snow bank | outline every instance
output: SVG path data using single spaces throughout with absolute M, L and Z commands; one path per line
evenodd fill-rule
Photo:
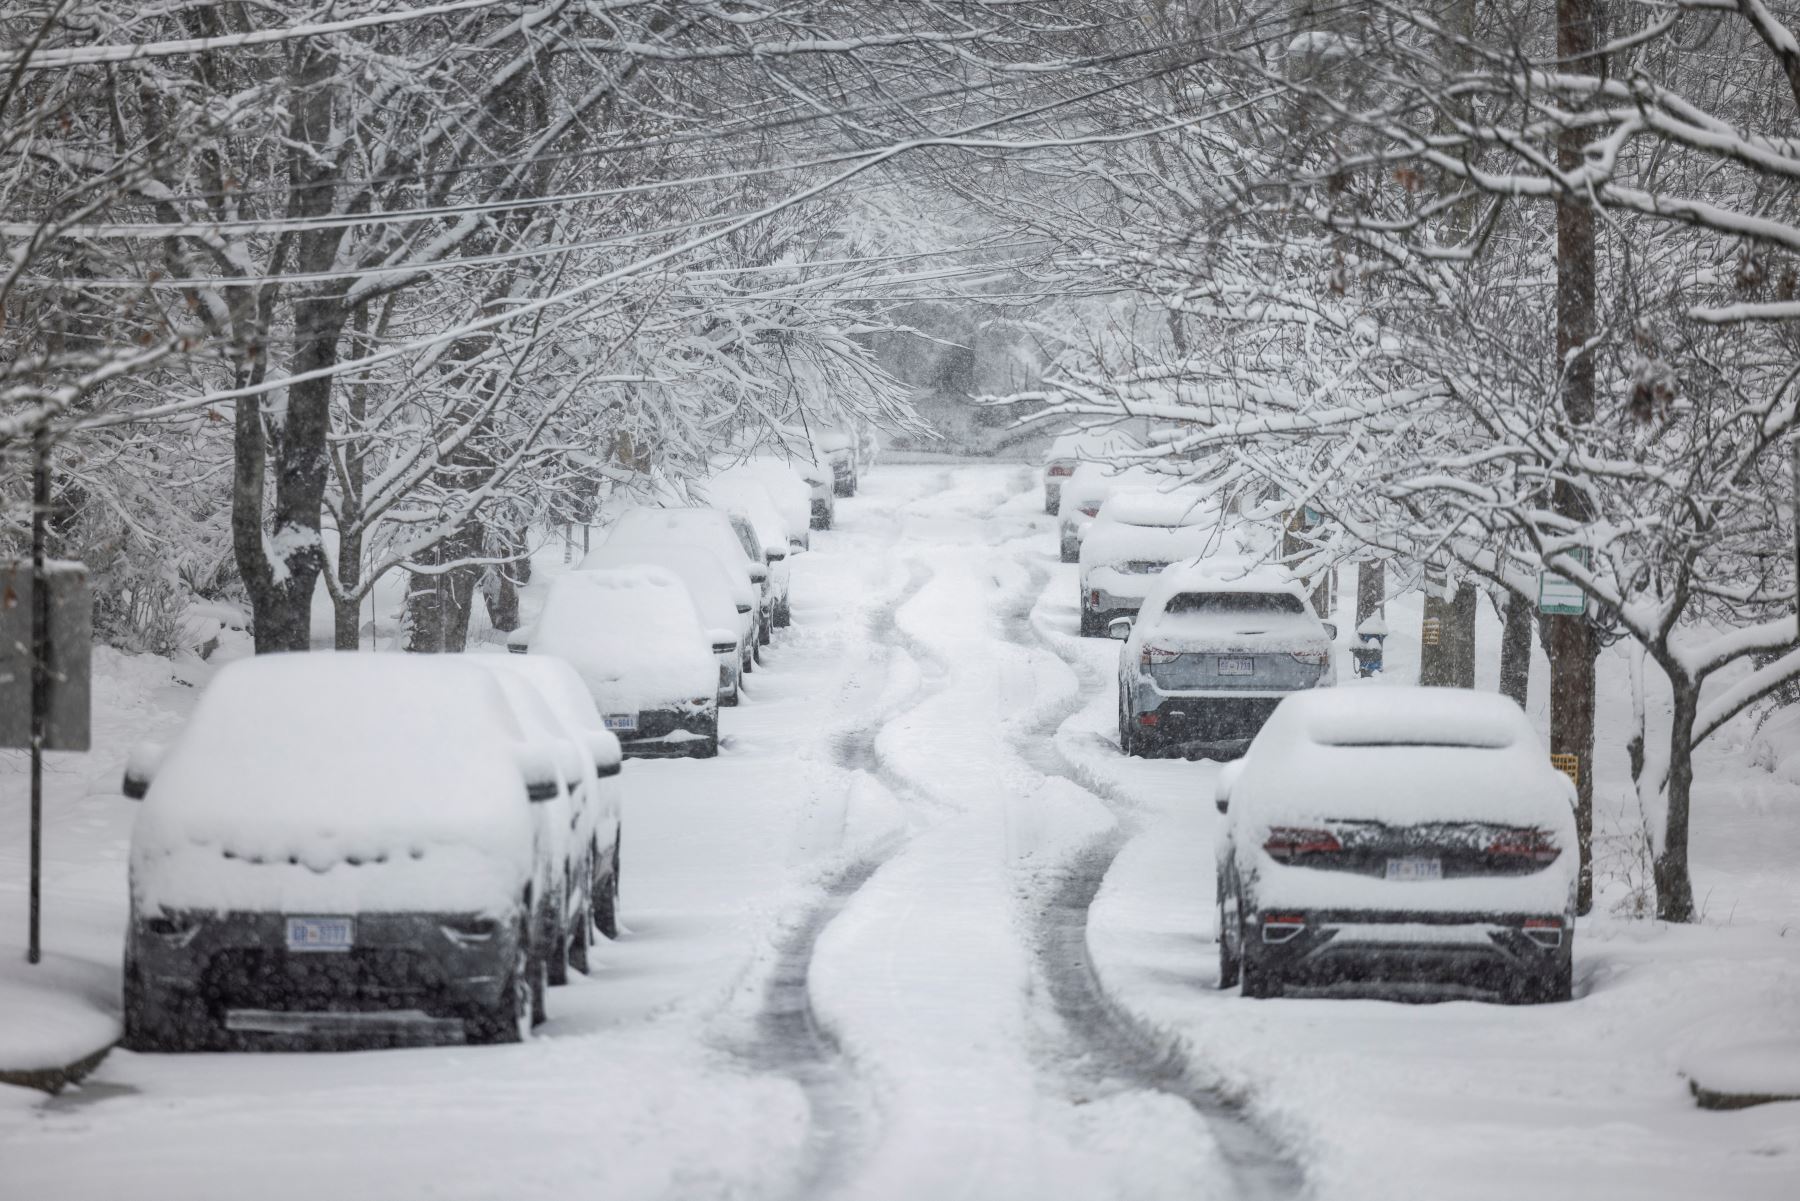
M 117 969 L 49 953 L 36 965 L 27 964 L 22 957 L 0 964 L 0 1073 L 32 1072 L 67 1067 L 112 1045 L 120 1036 Z

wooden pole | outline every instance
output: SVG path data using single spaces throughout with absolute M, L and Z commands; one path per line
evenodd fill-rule
M 50 431 L 46 425 L 36 432 L 33 443 L 32 564 L 32 639 L 30 749 L 30 834 L 28 963 L 37 964 L 41 957 L 41 908 L 43 752 L 47 730 L 50 682 L 49 663 L 49 582 L 46 561 L 47 525 L 50 502 Z

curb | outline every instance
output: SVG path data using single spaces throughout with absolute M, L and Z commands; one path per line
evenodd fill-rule
M 1800 1092 L 1786 1093 L 1727 1092 L 1707 1088 L 1691 1078 L 1689 1082 L 1690 1091 L 1700 1109 L 1720 1111 L 1738 1110 L 1769 1103 L 1800 1101 Z

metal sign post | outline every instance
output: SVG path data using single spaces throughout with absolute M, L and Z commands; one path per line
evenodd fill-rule
M 1538 607 L 1539 612 L 1546 615 L 1581 616 L 1586 613 L 1588 601 L 1586 593 L 1570 579 L 1552 571 L 1546 570 L 1540 573 Z M 1587 565 L 1586 548 L 1577 548 L 1566 553 L 1570 559 L 1585 569 Z

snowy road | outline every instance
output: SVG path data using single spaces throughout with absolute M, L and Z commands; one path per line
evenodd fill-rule
M 1005 1199 L 1521 1196 L 1696 1196 L 1728 1174 L 1733 1198 L 1792 1196 L 1800 1137 L 1778 1111 L 1702 1116 L 1674 1103 L 1640 1037 L 1654 970 L 1617 957 L 1584 967 L 1586 997 L 1559 1013 L 1457 1003 L 1423 1008 L 1370 1001 L 1244 1002 L 1214 994 L 1211 764 L 1123 760 L 1112 738 L 1114 643 L 1075 638 L 1074 567 L 1059 565 L 1033 472 L 1010 466 L 880 468 L 794 567 L 795 623 L 748 682 L 717 761 L 635 762 L 627 768 L 624 939 L 601 948 L 594 974 L 550 995 L 551 1020 L 528 1045 L 316 1055 L 155 1057 L 116 1052 L 85 1086 L 47 1104 L 0 1088 L 0 1177 L 10 1198 L 688 1198 Z M 123 923 L 121 847 L 131 807 L 94 789 L 52 829 L 51 944 L 116 948 Z M 1792 948 L 1750 940 L 1785 989 L 1800 983 Z M 1554 1157 L 1485 1155 L 1511 1142 L 1554 1149 Z M 1675 988 L 1676 1005 L 1703 1006 L 1703 984 Z

